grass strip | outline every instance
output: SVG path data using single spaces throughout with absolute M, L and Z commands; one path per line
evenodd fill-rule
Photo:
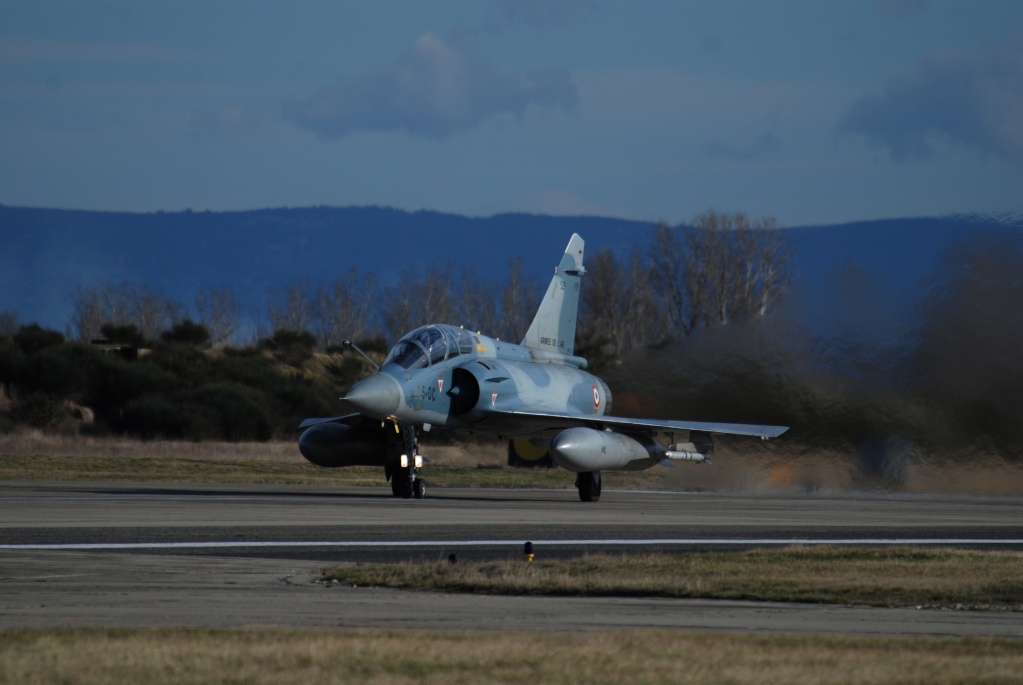
M 543 547 L 537 546 L 537 561 L 448 562 L 375 564 L 358 563 L 327 567 L 319 572 L 323 581 L 351 585 L 443 592 L 535 595 L 648 596 L 824 603 L 845 605 L 937 607 L 1011 611 L 1023 611 L 1023 552 L 894 547 L 866 548 L 837 546 L 761 549 L 739 552 L 699 552 L 629 556 L 603 554 L 572 558 L 543 558 Z
M 154 629 L 84 629 L 0 630 L 0 682 L 26 684 L 71 682 L 88 685 L 141 682 L 151 685 L 190 683 L 249 683 L 253 684 L 368 683 L 379 685 L 476 683 L 481 682 L 532 685 L 539 683 L 697 683 L 817 684 L 844 683 L 930 683 L 1017 682 L 1023 666 L 1019 640 L 1003 638 L 798 637 L 713 634 L 644 630 L 535 634 L 495 632 L 422 632 Z
M 263 461 L 231 459 L 165 457 L 24 456 L 0 456 L 0 480 L 105 481 L 288 484 L 373 485 L 386 486 L 382 467 L 349 467 L 338 469 L 325 469 L 300 461 Z M 505 467 L 475 467 L 427 465 L 423 471 L 428 487 L 561 488 L 574 487 L 574 474 L 558 469 L 521 469 Z M 609 488 L 652 488 L 664 477 L 655 473 L 613 473 L 606 479 Z

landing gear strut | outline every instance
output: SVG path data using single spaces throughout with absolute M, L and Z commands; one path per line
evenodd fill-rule
M 595 502 L 599 500 L 601 492 L 601 476 L 600 471 L 595 471 L 591 472 L 581 472 L 577 474 L 576 485 L 579 493 L 579 497 L 582 502 Z
M 391 482 L 392 493 L 395 497 L 423 499 L 425 493 L 425 483 L 420 476 L 420 470 L 422 463 L 422 458 L 419 454 L 418 427 L 411 425 L 401 425 L 400 430 L 400 453 L 388 471 Z

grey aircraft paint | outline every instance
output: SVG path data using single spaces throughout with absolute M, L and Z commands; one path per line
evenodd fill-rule
M 343 417 L 304 420 L 298 448 L 309 461 L 324 467 L 382 465 L 394 496 L 422 498 L 426 487 L 420 475 L 419 437 L 422 431 L 439 428 L 506 438 L 548 442 L 555 464 L 577 474 L 576 484 L 581 501 L 596 501 L 600 495 L 602 470 L 640 470 L 671 461 L 708 461 L 712 451 L 711 434 L 720 433 L 774 438 L 788 429 L 780 426 L 676 421 L 611 417 L 612 393 L 602 379 L 585 371 L 587 360 L 573 355 L 581 280 L 586 273 L 583 264 L 584 240 L 574 233 L 522 343 L 512 344 L 446 324 L 430 324 L 411 331 L 395 344 L 380 370 L 355 384 L 342 399 L 353 412 Z M 663 446 L 654 437 L 687 432 L 689 440 Z

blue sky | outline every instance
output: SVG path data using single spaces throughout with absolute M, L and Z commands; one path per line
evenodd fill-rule
M 784 226 L 963 212 L 1023 214 L 1023 2 L 911 0 L 757 1 L 470 0 L 345 2 L 0 0 L 0 204 L 131 211 L 230 210 L 318 205 L 379 205 L 484 216 L 502 212 L 599 215 L 677 223 L 709 208 L 773 216 Z

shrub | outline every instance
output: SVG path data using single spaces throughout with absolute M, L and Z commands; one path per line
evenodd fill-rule
M 211 338 L 210 334 L 205 327 L 188 319 L 184 319 L 173 326 L 170 330 L 165 332 L 160 336 L 163 341 L 185 345 L 204 349 L 210 346 Z
M 131 402 L 125 408 L 120 427 L 125 432 L 146 439 L 162 438 L 195 440 L 266 441 L 272 436 L 273 430 L 265 408 L 267 401 L 259 393 L 238 384 L 219 383 L 163 395 L 151 395 Z
M 298 331 L 278 329 L 271 338 L 261 341 L 261 346 L 271 351 L 276 358 L 291 366 L 298 366 L 312 357 L 317 343 L 315 336 L 306 330 Z
M 46 348 L 62 345 L 66 339 L 60 332 L 41 328 L 37 323 L 26 326 L 22 326 L 14 336 L 13 341 L 25 354 L 32 355 Z
M 102 352 L 90 346 L 79 343 L 71 343 L 59 346 L 46 348 L 29 357 L 25 362 L 23 384 L 26 389 L 43 392 L 53 396 L 84 395 L 87 389 L 89 380 L 96 372 L 102 361 Z
M 143 335 L 139 328 L 133 324 L 128 324 L 120 325 L 112 323 L 107 323 L 100 327 L 101 334 L 107 339 L 114 343 L 139 347 L 145 347 L 145 340 Z
M 206 384 L 215 380 L 214 363 L 206 354 L 196 348 L 180 344 L 163 342 L 156 345 L 149 356 L 140 361 L 142 365 L 154 365 L 166 371 L 184 383 L 195 386 Z

